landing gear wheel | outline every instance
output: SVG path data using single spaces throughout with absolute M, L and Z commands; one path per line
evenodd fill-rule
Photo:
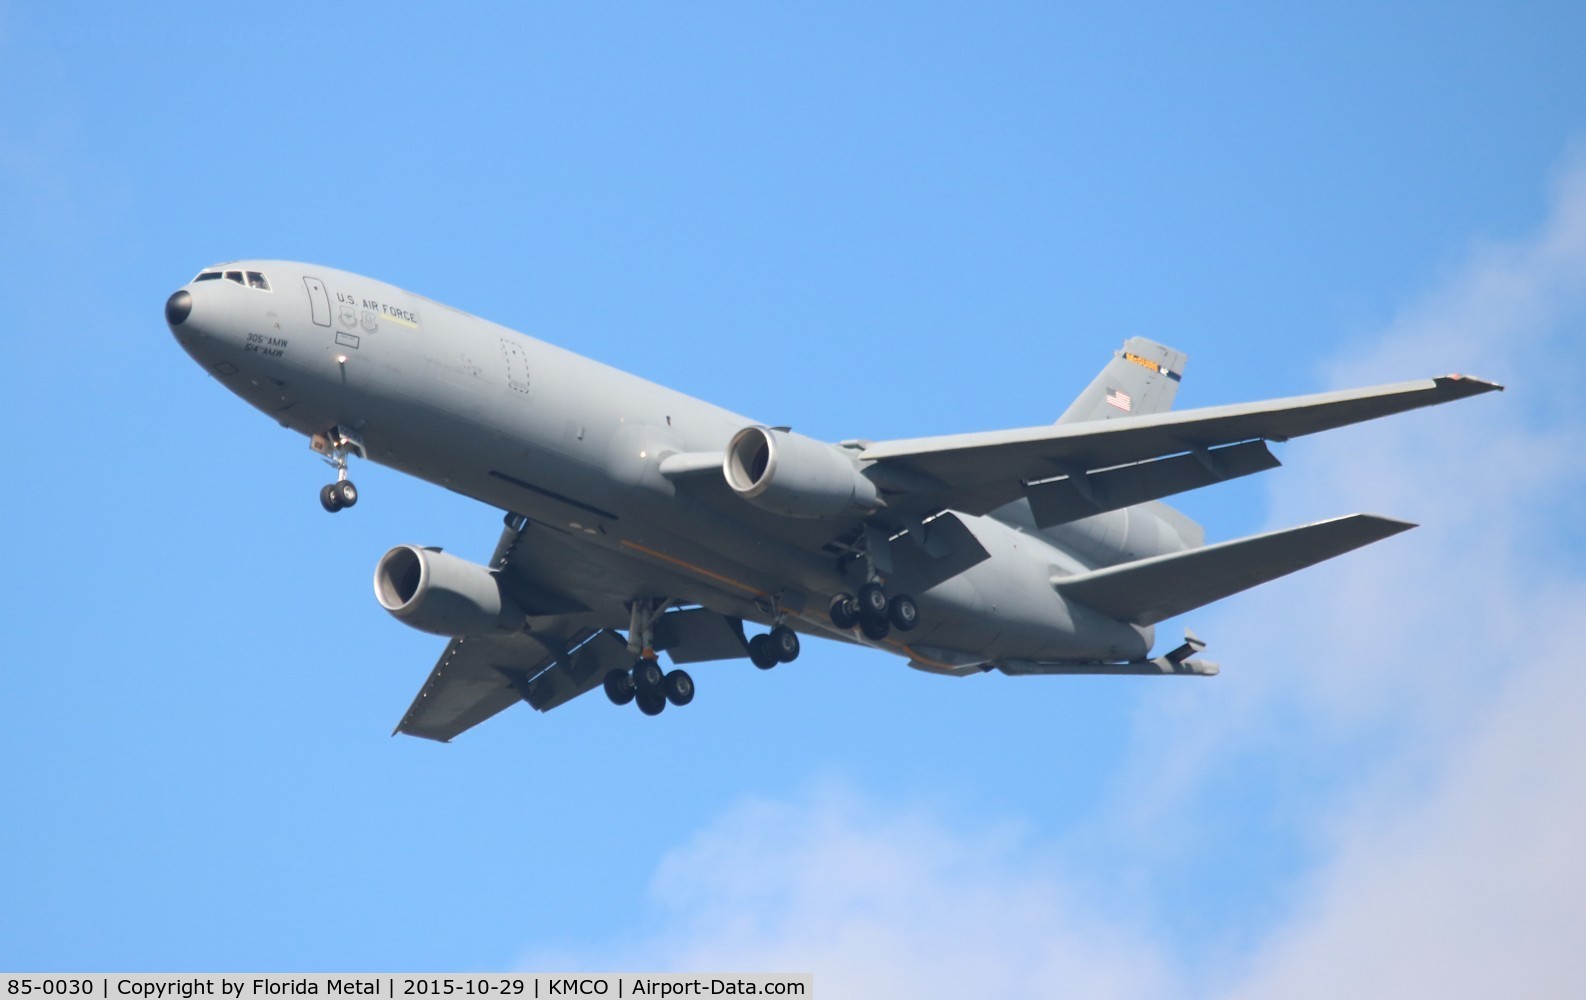
M 636 700 L 640 711 L 647 716 L 657 716 L 664 710 L 667 700 L 665 696 L 658 692 L 641 692 L 636 695 Z
M 320 495 L 320 501 L 323 507 L 327 512 L 334 513 L 342 509 L 342 505 L 337 495 L 336 484 L 329 484 L 321 488 Z
M 350 480 L 341 480 L 330 487 L 340 507 L 349 508 L 355 505 L 358 499 L 358 490 Z
M 877 620 L 865 618 L 860 621 L 861 632 L 868 639 L 876 642 L 884 639 L 890 634 L 891 628 L 890 623 L 884 618 Z
M 757 634 L 750 639 L 748 645 L 749 657 L 756 667 L 763 670 L 768 670 L 774 667 L 779 662 L 771 646 L 769 637 L 764 634 Z
M 694 684 L 690 675 L 683 670 L 677 669 L 666 674 L 663 681 L 662 690 L 664 697 L 674 705 L 680 707 L 687 705 L 693 700 L 695 692 Z
M 919 615 L 917 606 L 911 597 L 907 595 L 899 594 L 889 600 L 887 617 L 893 627 L 900 631 L 906 632 L 914 629 L 918 625 Z
M 632 681 L 637 691 L 641 696 L 646 693 L 659 693 L 664 679 L 663 672 L 655 659 L 640 659 L 635 665 L 632 671 Z
M 634 699 L 636 694 L 636 687 L 629 672 L 619 669 L 613 669 L 606 674 L 603 680 L 604 690 L 609 700 L 614 704 L 619 706 L 626 705 Z
M 796 632 L 785 625 L 778 625 L 772 629 L 768 635 L 768 649 L 778 663 L 790 663 L 798 657 L 800 650 L 800 642 Z
M 853 596 L 843 593 L 833 598 L 829 606 L 828 614 L 834 626 L 842 630 L 852 629 L 858 623 L 860 616 L 858 603 Z
M 884 590 L 879 584 L 871 582 L 864 585 L 858 590 L 857 599 L 860 614 L 862 618 L 880 621 L 887 619 L 888 607 L 888 600 Z

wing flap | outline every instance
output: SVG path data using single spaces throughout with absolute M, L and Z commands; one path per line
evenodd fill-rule
M 1036 526 L 1044 529 L 1107 511 L 1116 510 L 1280 466 L 1264 442 L 1258 440 L 1087 473 L 1082 472 L 1025 487 Z
M 631 667 L 633 658 L 624 639 L 614 632 L 607 630 L 599 633 L 570 654 L 558 658 L 553 666 L 537 676 L 525 686 L 519 685 L 524 697 L 532 707 L 541 712 L 549 711 L 599 686 L 608 670 Z
M 1374 515 L 1356 514 L 1053 580 L 1053 586 L 1061 595 L 1116 619 L 1142 626 L 1156 623 L 1412 528 L 1413 524 Z
M 685 664 L 743 658 L 748 656 L 748 646 L 742 620 L 727 617 L 705 607 L 669 612 L 657 618 L 654 628 L 654 649 L 667 653 L 673 663 Z

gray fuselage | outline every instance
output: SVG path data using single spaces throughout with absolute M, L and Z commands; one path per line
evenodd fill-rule
M 771 602 L 791 611 L 800 630 L 850 640 L 826 619 L 826 600 L 846 587 L 826 521 L 800 521 L 759 509 L 725 490 L 688 491 L 660 470 L 667 456 L 719 454 L 750 419 L 387 284 L 333 269 L 280 261 L 243 261 L 223 268 L 266 275 L 268 290 L 224 278 L 190 282 L 191 314 L 171 328 L 184 349 L 227 388 L 289 429 L 311 436 L 340 425 L 361 435 L 367 458 L 532 520 L 566 553 L 567 573 L 581 600 L 605 612 L 612 628 L 626 626 L 626 601 L 662 597 L 704 605 L 752 620 L 769 621 Z M 1058 596 L 1051 579 L 1200 544 L 1192 523 L 1154 505 L 1130 508 L 1038 532 L 1022 500 L 989 516 L 960 517 L 991 557 L 948 580 L 916 590 L 905 576 L 888 587 L 915 592 L 922 623 L 906 640 L 875 643 L 927 669 L 956 671 L 999 660 L 1058 662 L 1137 660 L 1149 654 L 1153 630 L 1120 623 Z

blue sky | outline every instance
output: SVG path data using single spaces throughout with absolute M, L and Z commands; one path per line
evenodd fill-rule
M 0 729 L 0 967 L 60 970 L 686 968 L 813 970 L 822 996 L 1076 991 L 1099 996 L 1332 994 L 1391 983 L 1397 993 L 1546 994 L 1578 981 L 1586 914 L 1578 624 L 1586 618 L 1577 363 L 1586 315 L 1586 10 L 1571 4 L 1341 4 L 1293 13 L 1261 5 L 487 5 L 438 13 L 428 6 L 0 4 L 0 286 L 10 363 L 0 368 L 6 464 L 8 724 Z M 368 592 L 373 564 L 389 545 L 414 541 L 483 559 L 499 530 L 495 512 L 379 468 L 360 468 L 357 511 L 327 518 L 314 497 L 326 472 L 302 442 L 231 397 L 180 352 L 159 315 L 163 298 L 204 264 L 277 255 L 365 272 L 763 419 L 826 438 L 908 436 L 1051 421 L 1126 336 L 1151 335 L 1190 353 L 1181 407 L 1467 370 L 1509 383 L 1509 393 L 1282 447 L 1284 469 L 1183 500 L 1215 539 L 1360 509 L 1422 521 L 1420 531 L 1189 617 L 1225 670 L 1212 682 L 925 677 L 886 657 L 816 644 L 790 669 L 703 668 L 691 709 L 649 721 L 591 698 L 545 716 L 518 709 L 446 747 L 387 736 L 438 654 L 439 642 L 389 620 Z

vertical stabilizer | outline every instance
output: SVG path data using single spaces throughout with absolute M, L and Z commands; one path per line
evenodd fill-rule
M 1060 424 L 1160 413 L 1171 409 L 1187 356 L 1181 352 L 1141 337 L 1129 339 L 1084 391 L 1075 400 L 1056 422 Z

